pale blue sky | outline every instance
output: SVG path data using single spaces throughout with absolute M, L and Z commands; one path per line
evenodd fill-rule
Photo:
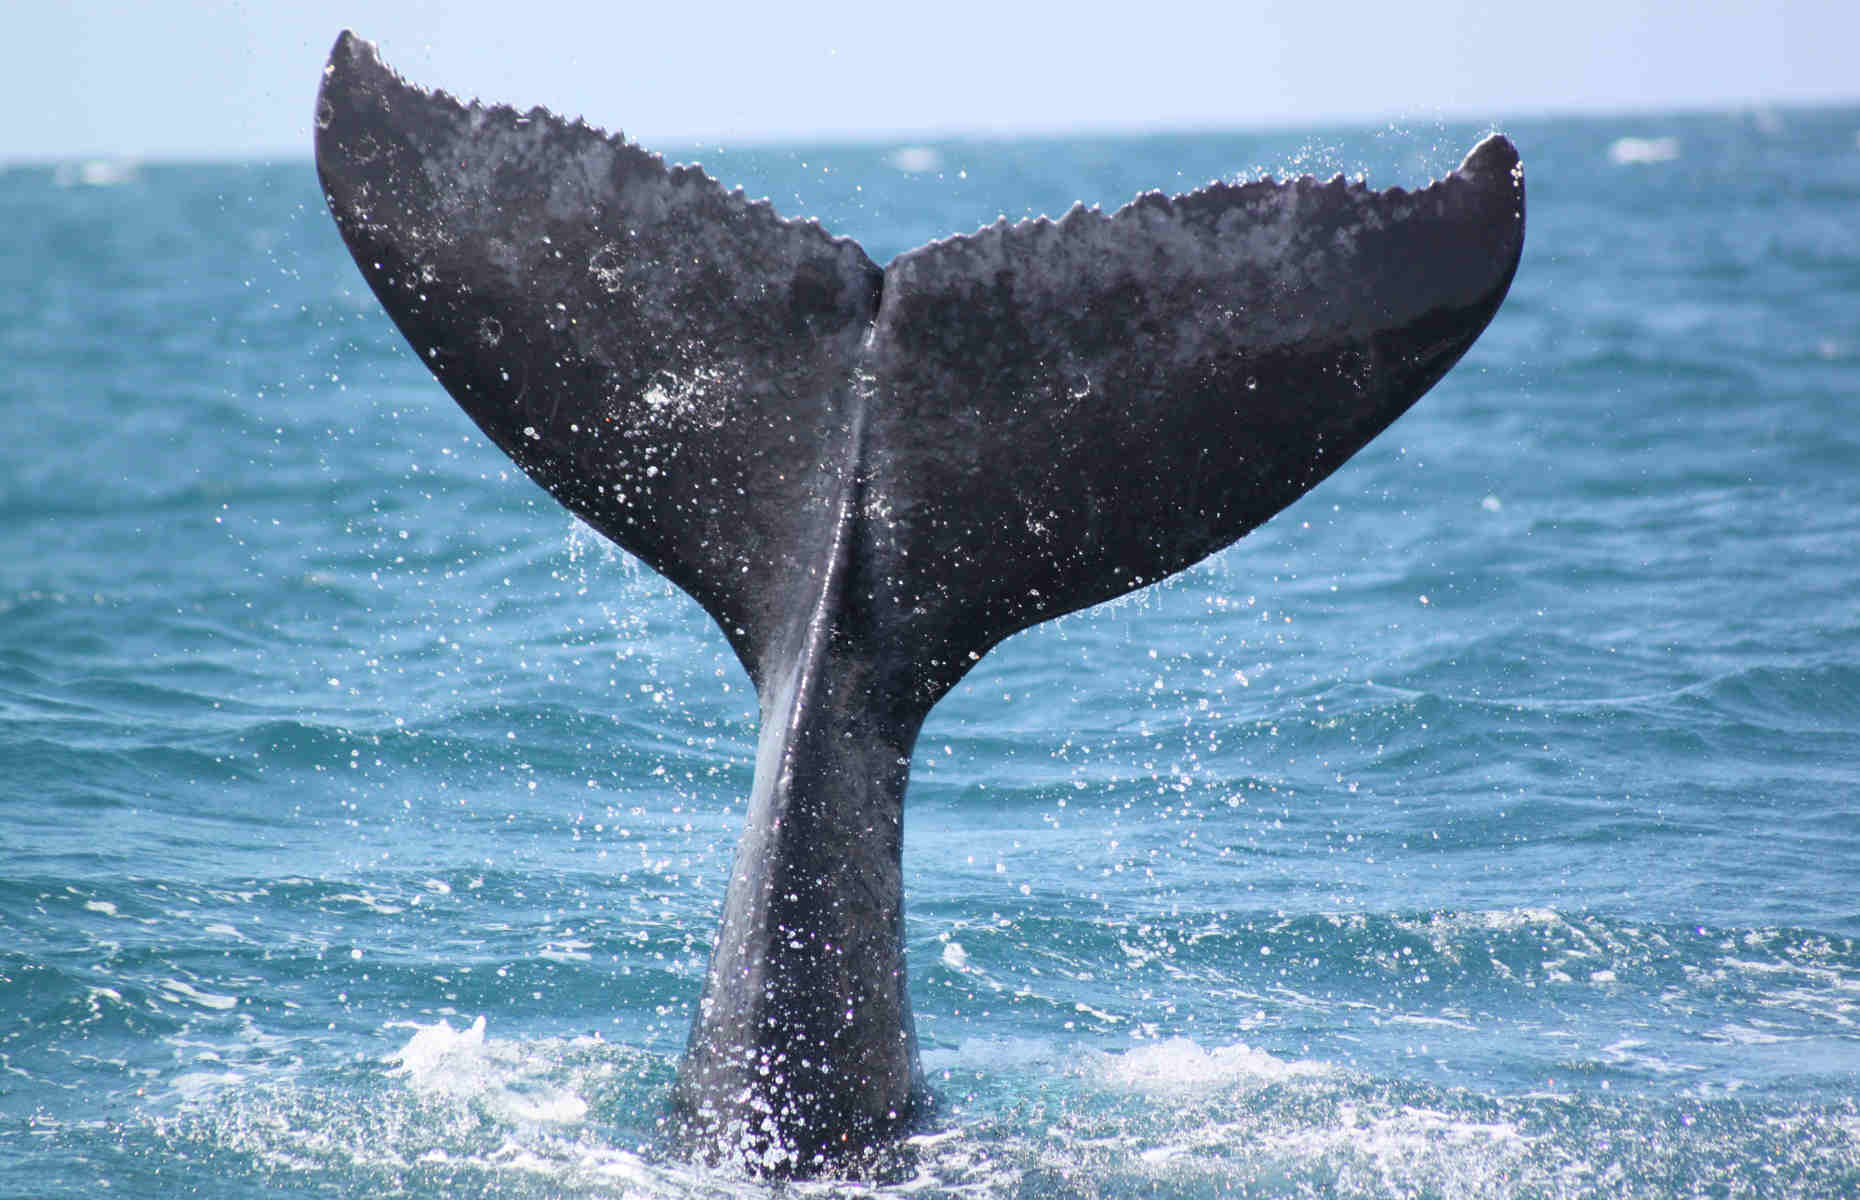
M 1499 0 L 1243 0 L 1191 2 L 855 4 L 832 0 L 797 3 L 550 3 L 545 0 L 341 0 L 27 0 L 8 15 L 9 63 L 0 81 L 0 160 L 112 155 L 150 157 L 308 154 L 311 106 L 321 63 L 337 31 L 346 26 L 381 44 L 387 60 L 417 82 L 526 106 L 538 103 L 650 142 L 1182 127 L 1240 127 L 1360 120 L 1494 120 L 1531 114 L 1830 102 L 1860 99 L 1860 4 L 1850 0 L 1575 0 L 1514 4 Z

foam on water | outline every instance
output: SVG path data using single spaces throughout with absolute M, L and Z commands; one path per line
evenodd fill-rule
M 1135 1047 L 1119 1055 L 1106 1056 L 1101 1075 L 1108 1082 L 1151 1093 L 1205 1088 L 1245 1081 L 1260 1083 L 1325 1073 L 1332 1068 L 1313 1062 L 1287 1062 L 1268 1053 L 1239 1044 L 1204 1050 L 1192 1038 L 1174 1037 L 1155 1045 Z
M 1505 311 L 1438 390 L 1295 509 L 1172 584 L 1008 641 L 931 715 L 914 769 L 905 843 L 911 988 L 936 1108 L 896 1183 L 788 1188 L 785 1195 L 1487 1197 L 1860 1194 L 1860 921 L 1853 904 L 1860 724 L 1854 313 L 1860 310 L 1860 175 L 1851 112 L 1796 112 L 1770 130 L 1731 114 L 1518 125 L 1533 190 L 1531 246 Z M 62 187 L 49 169 L 0 173 L 0 216 L 21 234 L 0 264 L 0 396 L 18 431 L 0 450 L 0 1006 L 0 1195 L 436 1195 L 763 1196 L 770 1187 L 660 1159 L 654 1149 L 749 788 L 755 699 L 721 639 L 669 585 L 567 519 L 455 413 L 357 283 L 301 164 L 140 168 L 118 187 Z M 1481 130 L 1394 129 L 1358 134 L 936 144 L 937 168 L 901 171 L 882 146 L 718 154 L 726 178 L 860 238 L 877 259 L 989 221 L 1302 163 L 1413 185 L 1451 166 Z M 1677 140 L 1677 160 L 1611 163 L 1623 131 Z
M 467 1099 L 483 1104 L 499 1116 L 514 1122 L 542 1122 L 563 1123 L 579 1121 L 589 1113 L 587 1103 L 573 1092 L 549 1087 L 513 1087 L 524 1066 L 522 1054 L 514 1048 L 498 1044 L 486 1045 L 486 1019 L 480 1015 L 464 1030 L 455 1032 L 447 1021 L 417 1029 L 404 1047 L 390 1060 L 416 1094 L 450 1100 Z
M 488 1036 L 481 1018 L 460 1030 L 443 1021 L 416 1027 L 384 1061 L 345 1068 L 191 1071 L 172 1078 L 171 1115 L 145 1111 L 110 1135 L 126 1157 L 160 1145 L 173 1172 L 210 1162 L 273 1190 L 340 1188 L 388 1196 L 472 1193 L 698 1197 L 778 1194 L 967 1196 L 1032 1195 L 1107 1197 L 1145 1193 L 1374 1196 L 1665 1195 L 1675 1172 L 1704 1192 L 1768 1181 L 1775 1195 L 1817 1195 L 1860 1172 L 1860 1116 L 1708 1096 L 1666 1105 L 1556 1092 L 1505 1098 L 1375 1079 L 1322 1063 L 1290 1061 L 1237 1044 L 1206 1049 L 1183 1038 L 1110 1055 L 1048 1044 L 978 1043 L 937 1061 L 946 1106 L 912 1142 L 906 1175 L 886 1185 L 817 1184 L 776 1189 L 730 1174 L 664 1161 L 613 1122 L 661 1101 L 669 1064 L 590 1038 L 506 1041 Z M 966 1095 L 952 1082 L 965 1071 L 993 1077 Z M 49 1121 L 36 1126 L 42 1137 L 70 1137 L 72 1130 Z

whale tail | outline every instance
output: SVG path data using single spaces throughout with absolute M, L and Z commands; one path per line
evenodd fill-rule
M 716 620 L 759 691 L 763 729 L 748 824 L 677 1098 L 687 1125 L 777 1150 L 799 1171 L 905 1122 L 922 1092 L 904 987 L 899 846 L 906 765 L 923 715 L 989 648 L 1018 630 L 1165 578 L 1233 542 L 1316 485 L 1416 401 L 1471 345 L 1503 300 L 1523 248 L 1524 188 L 1516 152 L 1502 136 L 1488 137 L 1447 177 L 1415 192 L 1309 180 L 1213 185 L 1173 199 L 1151 192 L 1110 216 L 1091 209 L 935 241 L 878 268 L 857 245 L 577 121 L 458 101 L 406 84 L 347 32 L 335 44 L 317 103 L 316 161 L 330 209 L 366 280 L 418 355 L 483 431 L 564 506 L 681 586 Z

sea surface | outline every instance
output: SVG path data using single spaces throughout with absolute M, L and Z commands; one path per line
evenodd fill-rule
M 917 748 L 905 844 L 911 989 L 938 1108 L 901 1182 L 789 1186 L 783 1194 L 945 1197 L 1833 1197 L 1860 1193 L 1860 110 L 1766 111 L 1511 122 L 1530 182 L 1528 247 L 1509 300 L 1465 361 L 1414 410 L 1313 493 L 1235 547 L 1162 586 L 1018 636 L 994 651 L 933 713 Z M 471 427 L 390 326 L 338 241 L 305 160 L 248 164 L 71 163 L 0 170 L 0 1196 L 714 1197 L 772 1195 L 771 1187 L 657 1153 L 658 1123 L 697 996 L 751 777 L 755 711 L 746 678 L 698 606 L 563 512 Z M 1230 178 L 1345 173 L 1412 188 L 1452 168 L 1485 128 L 1427 123 L 1309 131 L 806 147 L 673 146 L 671 154 L 861 241 L 876 260 L 987 223 Z

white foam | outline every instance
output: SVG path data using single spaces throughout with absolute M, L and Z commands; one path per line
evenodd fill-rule
M 182 1073 L 169 1080 L 168 1085 L 174 1095 L 187 1103 L 197 1104 L 214 1102 L 226 1092 L 244 1083 L 246 1077 L 238 1072 L 230 1070 L 220 1071 L 195 1071 Z
M 1447 1028 L 1467 1032 L 1477 1032 L 1478 1027 L 1465 1021 L 1452 1019 L 1448 1017 L 1406 1013 L 1399 1013 L 1388 1016 L 1387 1021 L 1391 1024 L 1400 1024 Z
M 1437 1110 L 1409 1105 L 1395 1111 L 1361 1114 L 1351 1105 L 1340 1106 L 1341 1129 L 1330 1136 L 1347 1144 L 1348 1149 L 1371 1160 L 1392 1179 L 1413 1176 L 1422 1158 L 1438 1161 L 1446 1148 L 1453 1148 L 1459 1170 L 1471 1169 L 1477 1178 L 1503 1178 L 1507 1174 L 1500 1164 L 1523 1153 L 1529 1143 L 1512 1123 L 1468 1121 Z
M 1739 1045 L 1773 1045 L 1801 1040 L 1800 1036 L 1758 1028 L 1755 1022 L 1746 1024 L 1729 1023 L 1704 1036 L 1714 1040 L 1720 1040 Z
M 1100 1074 L 1110 1083 L 1145 1091 L 1160 1092 L 1205 1088 L 1243 1082 L 1274 1081 L 1327 1074 L 1331 1069 L 1325 1064 L 1307 1061 L 1288 1061 L 1241 1043 L 1205 1050 L 1190 1038 L 1177 1037 L 1158 1043 L 1135 1047 L 1121 1054 L 1106 1056 Z
M 1660 1077 L 1701 1072 L 1706 1068 L 1697 1064 L 1676 1062 L 1644 1049 L 1646 1043 L 1640 1039 L 1622 1038 L 1602 1049 L 1603 1061 L 1612 1066 L 1643 1071 Z
M 479 1015 L 467 1029 L 455 1031 L 443 1017 L 435 1026 L 420 1027 L 398 1053 L 389 1059 L 422 1088 L 442 1070 L 450 1059 L 476 1051 L 482 1047 L 486 1029 L 485 1017 Z
M 547 942 L 538 953 L 541 958 L 561 962 L 580 962 L 591 961 L 592 942 L 565 937 L 561 939 Z
M 159 986 L 173 999 L 187 1001 L 207 1008 L 223 1011 L 236 1007 L 238 1003 L 237 997 L 204 991 L 182 981 L 171 979 L 164 979 Z
M 480 1015 L 464 1030 L 456 1030 L 443 1018 L 433 1026 L 418 1026 L 405 1045 L 388 1060 L 413 1091 L 429 1097 L 462 1102 L 478 1102 L 503 1119 L 516 1123 L 561 1124 L 581 1121 L 588 1112 L 587 1102 L 573 1091 L 537 1082 L 520 1046 L 486 1042 L 486 1020 Z
M 392 915 L 404 912 L 404 906 L 395 905 L 381 900 L 370 893 L 341 893 L 331 897 L 332 901 L 347 901 L 359 904 L 381 915 Z

